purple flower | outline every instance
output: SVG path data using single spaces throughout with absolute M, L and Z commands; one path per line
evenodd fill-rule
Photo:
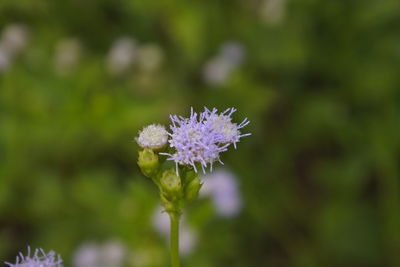
M 10 267 L 62 267 L 62 260 L 60 256 L 61 255 L 56 255 L 54 251 L 50 251 L 50 252 L 46 254 L 43 250 L 44 249 L 36 249 L 32 257 L 30 255 L 30 249 L 28 246 L 28 254 L 29 255 L 25 256 L 21 253 L 17 256 L 15 265 L 8 262 L 4 263 Z
M 229 108 L 220 114 L 216 114 L 218 110 L 215 108 L 211 111 L 206 109 L 207 114 L 207 118 L 205 122 L 207 124 L 209 124 L 208 127 L 221 134 L 219 142 L 222 143 L 229 143 L 227 144 L 233 143 L 236 150 L 236 143 L 239 142 L 240 138 L 245 136 L 252 135 L 249 133 L 245 134 L 241 134 L 240 129 L 244 127 L 250 123 L 246 117 L 239 125 L 232 122 L 231 115 L 237 110 L 234 108 Z
M 221 134 L 212 129 L 209 124 L 204 123 L 208 112 L 203 112 L 199 114 L 195 113 L 192 108 L 190 118 L 186 118 L 175 115 L 170 116 L 172 123 L 170 126 L 172 133 L 168 134 L 172 137 L 169 141 L 170 147 L 175 148 L 176 152 L 173 154 L 163 153 L 171 157 L 167 160 L 174 160 L 177 166 L 179 164 L 192 166 L 197 173 L 196 164 L 200 164 L 204 173 L 208 163 L 212 169 L 213 161 L 219 161 L 222 163 L 219 158 L 219 153 L 227 150 L 227 145 L 219 146 L 219 140 L 221 140 Z
M 231 116 L 237 109 L 231 108 L 226 110 L 220 114 L 217 114 L 217 109 L 210 110 L 205 107 L 204 112 L 198 114 L 191 109 L 191 114 L 189 118 L 175 115 L 170 116 L 172 123 L 169 143 L 171 148 L 175 149 L 175 153 L 159 153 L 170 157 L 167 159 L 175 161 L 178 175 L 178 164 L 183 165 L 191 165 L 197 173 L 196 164 L 200 164 L 204 174 L 208 164 L 211 171 L 215 160 L 223 164 L 219 156 L 220 153 L 226 151 L 228 146 L 233 143 L 236 149 L 236 144 L 242 136 L 246 136 L 251 134 L 241 134 L 239 130 L 250 122 L 246 119 L 239 125 L 231 122 Z

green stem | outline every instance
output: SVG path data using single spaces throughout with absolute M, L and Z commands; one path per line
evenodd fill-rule
M 170 215 L 171 227 L 170 243 L 171 247 L 171 266 L 174 267 L 179 267 L 180 265 L 179 252 L 179 226 L 180 214 L 176 212 L 170 212 L 169 215 Z

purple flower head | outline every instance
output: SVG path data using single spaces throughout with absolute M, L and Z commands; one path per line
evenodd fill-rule
M 210 125 L 205 123 L 207 112 L 203 112 L 198 114 L 191 109 L 191 113 L 190 118 L 185 118 L 181 116 L 173 115 L 169 116 L 172 122 L 170 126 L 172 133 L 168 134 L 172 137 L 169 139 L 170 147 L 175 148 L 176 152 L 173 154 L 164 153 L 170 157 L 169 160 L 174 160 L 177 166 L 179 164 L 192 166 L 197 173 L 196 163 L 200 164 L 204 173 L 208 163 L 212 169 L 213 161 L 220 161 L 219 157 L 219 153 L 227 150 L 227 145 L 220 146 L 219 141 L 221 138 L 221 134 L 209 127 Z
M 169 143 L 171 148 L 175 149 L 175 153 L 159 153 L 169 156 L 168 160 L 173 160 L 177 165 L 191 165 L 197 173 L 196 163 L 201 165 L 204 174 L 206 166 L 210 165 L 210 170 L 212 171 L 213 164 L 216 160 L 223 164 L 219 156 L 220 153 L 226 151 L 228 146 L 233 143 L 235 147 L 240 138 L 249 134 L 241 135 L 239 129 L 250 123 L 246 119 L 239 125 L 232 123 L 230 117 L 235 110 L 231 108 L 220 114 L 217 114 L 217 109 L 209 110 L 206 107 L 203 113 L 198 114 L 191 109 L 191 114 L 189 118 L 175 115 L 169 116 L 173 124 L 169 126 L 171 130 Z
M 62 267 L 62 260 L 60 256 L 61 255 L 56 255 L 55 251 L 50 251 L 50 252 L 46 254 L 42 249 L 36 249 L 32 257 L 30 256 L 31 252 L 29 246 L 28 249 L 28 254 L 29 255 L 25 256 L 21 253 L 17 256 L 15 265 L 8 262 L 4 263 L 10 267 Z
M 239 142 L 240 138 L 245 136 L 252 135 L 249 133 L 245 134 L 241 134 L 240 129 L 244 127 L 250 123 L 246 117 L 239 125 L 232 122 L 231 115 L 237 110 L 233 108 L 229 108 L 223 112 L 219 114 L 217 114 L 218 111 L 215 107 L 212 111 L 205 109 L 207 113 L 207 118 L 205 123 L 210 125 L 207 126 L 215 131 L 220 133 L 220 138 L 219 142 L 225 144 L 227 143 L 230 144 L 232 143 L 236 150 L 236 143 Z

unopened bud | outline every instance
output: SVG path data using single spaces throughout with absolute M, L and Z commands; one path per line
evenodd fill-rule
M 154 176 L 158 171 L 160 166 L 159 162 L 158 155 L 153 152 L 153 151 L 148 149 L 144 149 L 144 150 L 139 152 L 139 155 L 138 164 L 143 174 L 148 177 Z
M 200 179 L 197 176 L 191 180 L 186 186 L 185 191 L 185 200 L 187 200 L 189 202 L 194 200 L 198 197 L 199 191 L 202 186 Z
M 139 136 L 136 139 L 137 142 L 142 148 L 156 150 L 158 151 L 165 147 L 167 143 L 168 139 L 168 133 L 164 127 L 160 125 L 155 124 L 151 124 L 143 128 L 143 130 L 139 132 Z
M 161 178 L 160 179 L 160 183 L 162 191 L 168 199 L 176 199 L 180 197 L 181 195 L 182 190 L 181 181 L 180 177 L 177 176 L 175 170 L 168 170 L 163 173 Z

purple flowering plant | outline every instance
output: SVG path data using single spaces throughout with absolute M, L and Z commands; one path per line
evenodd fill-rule
M 209 109 L 205 108 L 201 113 L 194 112 L 193 107 L 189 117 L 170 115 L 171 124 L 168 131 L 162 125 L 152 124 L 143 128 L 136 140 L 138 144 L 142 149 L 139 153 L 138 164 L 143 174 L 148 177 L 158 186 L 161 200 L 165 212 L 169 213 L 171 224 L 171 232 L 170 236 L 171 248 L 171 267 L 180 267 L 179 252 L 179 222 L 183 206 L 197 198 L 202 185 L 197 172 L 202 171 L 205 175 L 207 167 L 212 173 L 213 165 L 217 162 L 223 164 L 219 154 L 228 150 L 231 145 L 235 148 L 241 138 L 251 134 L 240 132 L 249 122 L 246 117 L 239 125 L 232 121 L 232 115 L 237 109 L 229 108 L 222 112 L 218 112 L 217 108 Z
M 16 261 L 15 264 L 10 263 L 6 262 L 5 264 L 9 266 L 10 267 L 63 267 L 62 262 L 61 256 L 56 254 L 53 250 L 47 253 L 45 253 L 43 249 L 35 249 L 34 253 L 31 257 L 31 252 L 29 246 L 27 256 L 25 256 L 21 253 L 16 257 Z

